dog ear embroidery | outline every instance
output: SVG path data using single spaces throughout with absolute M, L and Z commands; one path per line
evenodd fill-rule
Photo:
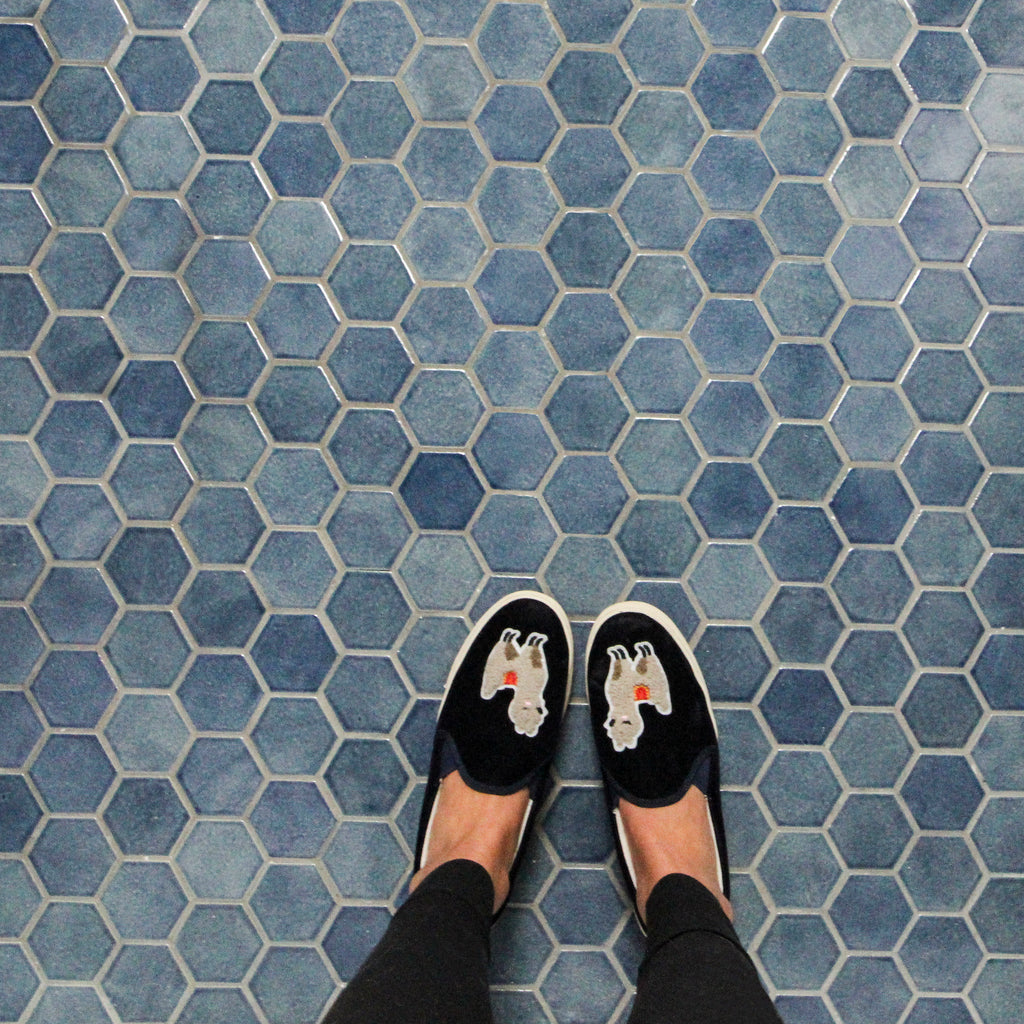
M 547 635 L 536 632 L 530 633 L 522 644 L 519 643 L 520 630 L 506 628 L 488 656 L 484 669 L 480 696 L 489 701 L 501 689 L 510 688 L 515 691 L 507 713 L 517 733 L 531 738 L 536 736 L 548 713 L 544 700 L 544 692 L 548 679 L 548 670 L 544 653 L 544 645 L 548 639 Z
M 644 722 L 638 707 L 642 704 L 653 704 L 662 715 L 671 714 L 671 699 L 666 674 L 652 646 L 647 640 L 634 644 L 636 655 L 633 660 L 624 646 L 616 645 L 606 650 L 611 660 L 604 688 L 609 710 L 604 726 L 616 752 L 635 748 L 644 728 Z

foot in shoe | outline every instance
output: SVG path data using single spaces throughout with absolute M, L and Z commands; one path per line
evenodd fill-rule
M 645 920 L 647 899 L 657 882 L 670 873 L 683 873 L 695 878 L 715 895 L 729 919 L 734 918 L 731 904 L 719 888 L 715 843 L 704 794 L 692 786 L 678 803 L 662 807 L 644 808 L 620 799 L 618 807 L 633 858 L 637 884 L 637 906 L 641 919 Z
M 436 815 L 427 860 L 410 882 L 410 891 L 414 890 L 426 875 L 445 862 L 458 859 L 467 859 L 481 864 L 491 876 L 495 891 L 494 912 L 502 906 L 509 894 L 509 872 L 514 860 L 530 793 L 525 789 L 507 796 L 497 796 L 470 789 L 456 770 L 442 780 L 437 798 Z

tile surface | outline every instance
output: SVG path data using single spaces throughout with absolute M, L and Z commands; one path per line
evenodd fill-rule
M 315 1023 L 402 902 L 433 724 L 451 657 L 486 606 L 514 588 L 544 588 L 567 606 L 581 653 L 588 623 L 606 604 L 630 597 L 659 603 L 691 638 L 717 707 L 737 925 L 784 1020 L 846 1024 L 1011 1024 L 1024 991 L 1024 772 L 1024 515 L 1024 187 L 1024 17 L 1016 0 L 307 0 L 12 0 L 0 3 L 0 914 L 0 1021 Z M 492 982 L 499 1021 L 624 1022 L 641 951 L 605 825 L 579 678 L 548 801 L 510 909 L 495 932 Z

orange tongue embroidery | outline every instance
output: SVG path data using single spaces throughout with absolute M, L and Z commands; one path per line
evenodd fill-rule
M 634 700 L 637 702 L 646 701 L 650 699 L 650 690 L 648 686 L 640 684 L 634 687 Z
M 518 677 L 516 671 L 509 670 L 504 674 L 503 681 L 503 685 L 510 687 L 515 687 L 518 682 Z

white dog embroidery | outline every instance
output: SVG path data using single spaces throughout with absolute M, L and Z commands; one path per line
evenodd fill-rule
M 536 632 L 530 633 L 523 645 L 518 642 L 519 630 L 506 628 L 488 656 L 483 673 L 481 696 L 489 701 L 501 688 L 513 688 L 515 692 L 508 709 L 508 715 L 517 733 L 530 737 L 536 736 L 548 713 L 543 696 L 548 677 L 548 670 L 543 648 L 548 639 L 546 635 Z
M 664 670 L 650 642 L 643 641 L 635 644 L 636 657 L 632 660 L 625 646 L 617 645 L 606 649 L 611 659 L 605 685 L 605 694 L 609 709 L 604 726 L 617 752 L 635 748 L 645 725 L 638 708 L 642 704 L 653 704 L 662 715 L 671 714 L 671 701 L 668 683 Z

